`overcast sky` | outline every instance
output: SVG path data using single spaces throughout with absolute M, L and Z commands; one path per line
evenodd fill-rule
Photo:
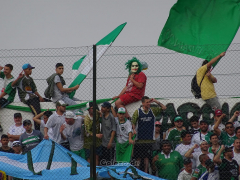
M 39 1 L 27 0 L 14 0 L 4 1 L 2 0 L 0 4 L 0 21 L 1 27 L 0 40 L 0 49 L 50 48 L 65 47 L 76 47 L 94 44 L 120 24 L 126 22 L 128 23 L 120 35 L 116 40 L 114 46 L 134 46 L 157 45 L 157 41 L 161 31 L 168 17 L 169 11 L 176 0 L 103 0 L 57 0 L 43 0 Z M 240 37 L 238 34 L 233 42 L 239 42 Z

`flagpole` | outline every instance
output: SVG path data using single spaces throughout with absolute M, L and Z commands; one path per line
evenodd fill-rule
M 93 130 L 93 140 L 91 148 L 91 154 L 90 171 L 91 174 L 90 177 L 91 180 L 95 180 L 97 179 L 96 174 L 96 104 L 97 106 L 96 101 L 96 70 L 97 52 L 96 45 L 93 45 L 93 126 L 92 124 Z

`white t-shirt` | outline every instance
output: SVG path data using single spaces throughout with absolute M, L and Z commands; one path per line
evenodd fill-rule
M 124 143 L 129 140 L 129 133 L 132 132 L 132 125 L 130 121 L 126 119 L 125 118 L 125 123 L 120 123 L 117 116 L 116 118 L 115 116 L 115 120 L 117 129 L 116 134 L 118 143 Z
M 176 180 L 191 180 L 192 174 L 194 170 L 192 170 L 192 173 L 189 173 L 185 171 L 185 169 L 178 175 L 178 179 Z
M 67 96 L 67 94 L 60 91 L 56 84 L 60 82 L 61 84 L 61 82 L 60 78 L 57 74 L 54 79 L 54 84 L 55 82 L 54 87 L 54 92 L 52 98 L 53 102 L 56 102 L 66 96 Z
M 70 146 L 70 149 L 73 151 L 78 151 L 82 149 L 83 148 L 84 140 L 84 133 L 81 131 L 83 130 L 82 127 L 83 119 L 80 115 L 75 121 L 73 125 L 70 125 L 66 123 L 64 123 L 66 127 L 63 132 L 63 133 L 67 138 L 69 142 Z
M 234 128 L 236 128 L 240 126 L 240 122 L 239 121 L 235 121 L 234 123 L 233 121 Z
M 240 165 L 240 153 L 235 153 L 234 149 L 233 152 L 234 156 L 233 159 L 237 161 L 238 165 Z
M 43 121 L 45 120 L 41 120 L 40 129 L 40 130 L 42 133 L 43 135 L 44 133 L 44 129 L 46 126 L 45 122 Z M 51 140 L 53 137 L 53 133 L 52 128 L 49 128 L 48 131 L 48 135 Z
M 218 127 L 218 130 L 219 128 L 221 132 L 222 131 L 225 129 L 225 125 L 221 123 L 220 123 Z M 214 131 L 214 125 L 216 124 L 212 125 L 211 130 Z
M 65 115 L 63 114 L 62 116 L 57 114 L 55 111 L 49 118 L 46 124 L 46 126 L 48 129 L 52 128 L 53 135 L 52 140 L 60 144 L 64 142 L 67 142 L 67 140 L 63 140 L 61 137 L 61 135 L 59 131 L 61 126 L 61 125 L 65 123 Z
M 203 155 L 202 151 L 198 152 L 200 151 L 196 152 L 195 152 L 191 155 L 193 155 L 193 159 L 194 159 L 196 163 L 196 167 L 198 167 L 200 164 L 199 157 L 202 153 Z M 210 153 L 208 154 L 207 154 L 212 161 L 214 157 L 214 154 Z
M 192 139 L 192 143 L 195 144 L 201 145 L 200 144 L 202 140 L 206 140 L 207 142 L 206 137 L 206 136 L 210 137 L 209 130 L 208 133 L 204 135 L 205 134 L 201 133 L 201 139 L 200 136 L 200 132 L 197 133 L 193 135 Z
M 178 151 L 182 156 L 184 160 L 185 156 L 184 156 L 187 151 L 195 145 L 192 143 L 188 145 L 181 144 L 177 145 L 177 148 L 176 146 L 175 151 Z M 194 159 L 192 159 L 192 164 L 193 162 L 192 167 L 194 170 L 196 167 L 196 163 Z M 194 152 L 200 152 L 201 151 L 200 148 L 196 148 L 198 149 L 194 149 Z
M 23 123 L 21 126 L 17 126 L 14 124 L 15 125 L 11 125 L 9 128 L 9 129 L 8 133 L 12 135 L 20 135 L 24 133 L 25 131 L 24 126 L 23 128 Z M 12 147 L 12 143 L 10 140 L 10 147 Z

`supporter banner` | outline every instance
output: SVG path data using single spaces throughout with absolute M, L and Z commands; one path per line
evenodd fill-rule
M 82 57 L 82 58 L 74 63 L 72 67 L 73 73 L 73 81 L 70 85 L 69 88 L 73 87 L 77 85 L 80 85 L 85 78 L 92 69 L 93 65 L 93 49 L 92 49 L 87 53 L 89 54 Z M 96 42 L 97 48 L 97 61 L 99 61 L 102 56 L 107 50 L 115 40 L 117 37 L 121 32 L 127 23 L 124 23 L 120 25 L 110 33 L 102 39 L 97 43 Z M 73 98 L 75 91 L 72 91 L 69 95 L 70 98 Z M 83 68 L 79 73 L 79 70 L 80 64 Z
M 178 0 L 176 4 L 171 8 L 169 17 L 161 33 L 158 41 L 158 45 L 178 52 L 195 56 L 201 58 L 205 59 L 210 60 L 218 55 L 222 52 L 226 51 L 233 39 L 235 35 L 238 30 L 240 23 L 240 12 L 239 10 L 240 0 L 217 0 L 219 1 L 211 0 Z
M 42 180 L 51 179 L 72 179 L 81 180 L 90 178 L 90 168 L 88 162 L 77 155 L 71 152 L 64 148 L 60 145 L 50 140 L 43 140 L 40 144 L 33 149 L 27 153 L 23 155 L 14 154 L 10 153 L 0 152 L 0 169 L 8 175 L 16 178 L 27 179 L 44 179 Z M 163 180 L 163 179 L 150 175 L 134 168 L 129 164 L 122 164 L 111 166 L 97 167 L 97 173 L 99 173 L 99 176 L 104 177 L 110 178 L 108 172 L 114 177 L 118 178 L 121 177 L 121 180 L 126 174 L 126 179 L 133 179 L 132 177 L 137 175 L 141 179 L 153 179 Z

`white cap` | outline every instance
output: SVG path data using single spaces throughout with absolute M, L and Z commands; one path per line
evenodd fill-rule
M 118 113 L 126 113 L 126 112 L 125 108 L 121 107 L 118 109 Z
M 67 118 L 71 118 L 76 119 L 77 118 L 73 112 L 71 111 L 66 111 L 65 116 Z

